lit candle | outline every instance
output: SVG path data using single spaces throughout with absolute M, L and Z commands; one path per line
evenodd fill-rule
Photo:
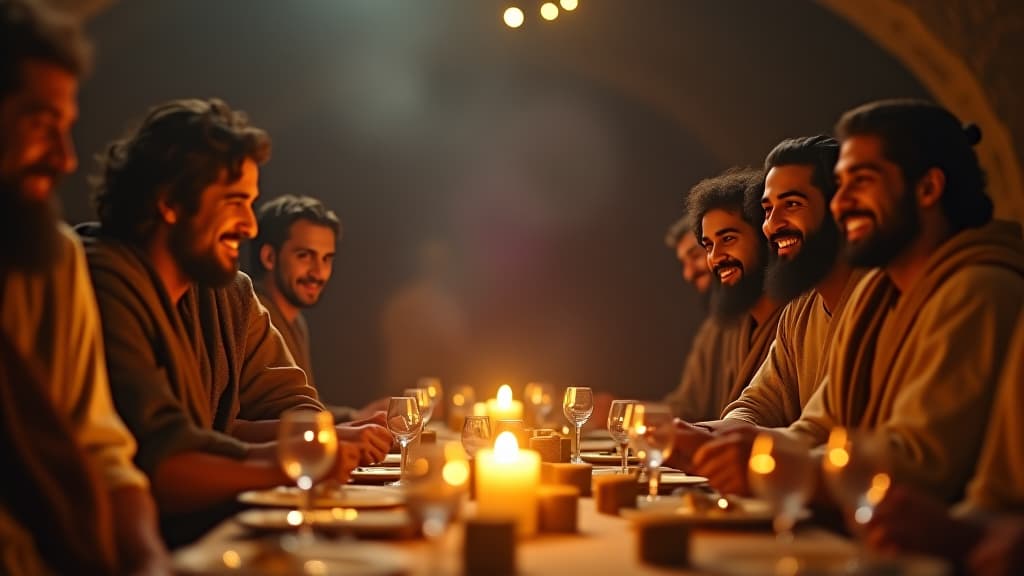
M 482 518 L 506 518 L 515 520 L 518 536 L 528 536 L 536 533 L 538 507 L 536 491 L 540 481 L 540 454 L 531 450 L 519 450 L 515 435 L 506 431 L 498 436 L 493 450 L 481 449 L 476 456 L 476 491 L 478 515 Z
M 523 420 L 523 402 L 513 399 L 511 387 L 507 384 L 503 384 L 498 390 L 496 399 L 489 399 L 487 402 L 487 414 L 490 418 L 492 428 L 500 420 Z

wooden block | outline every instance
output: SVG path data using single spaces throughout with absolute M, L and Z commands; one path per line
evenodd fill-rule
M 621 508 L 636 508 L 637 498 L 637 480 L 635 474 L 621 475 L 595 476 L 592 481 L 592 489 L 597 510 L 603 514 L 618 515 Z
M 437 438 L 437 434 L 435 430 L 422 430 L 419 436 L 419 442 L 423 444 L 436 444 Z
M 516 522 L 512 519 L 504 520 L 475 518 L 466 520 L 463 552 L 464 572 L 467 576 L 510 576 L 516 573 Z
M 560 462 L 567 463 L 571 461 L 572 451 L 572 437 L 560 437 L 561 445 L 561 451 Z
M 646 517 L 636 521 L 637 546 L 638 560 L 642 562 L 662 566 L 685 567 L 689 565 L 689 556 L 690 528 L 685 518 L 674 518 L 670 515 Z
M 536 437 L 529 438 L 529 448 L 540 453 L 542 462 L 561 462 L 561 444 L 560 439 L 556 436 L 544 436 Z
M 593 466 L 588 463 L 542 463 L 541 478 L 542 483 L 573 486 L 577 488 L 581 496 L 586 497 L 591 496 L 591 482 Z
M 572 486 L 560 485 L 540 485 L 537 492 L 539 511 L 539 528 L 540 532 L 559 533 L 573 533 L 577 531 L 579 493 L 578 489 Z

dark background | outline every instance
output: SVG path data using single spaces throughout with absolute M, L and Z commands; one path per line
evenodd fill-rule
M 682 283 L 674 254 L 661 243 L 665 230 L 680 214 L 684 192 L 697 181 L 733 164 L 758 164 L 779 139 L 829 130 L 843 109 L 880 97 L 925 95 L 925 90 L 896 61 L 837 17 L 810 1 L 581 0 L 579 9 L 547 24 L 533 14 L 537 4 L 522 1 L 528 20 L 521 30 L 509 30 L 500 22 L 504 4 L 487 0 L 135 0 L 113 4 L 89 24 L 98 49 L 96 71 L 83 87 L 77 137 L 83 169 L 61 188 L 66 215 L 73 222 L 92 218 L 85 176 L 96 169 L 89 158 L 157 102 L 180 97 L 218 97 L 243 110 L 274 139 L 274 156 L 260 174 L 263 198 L 290 193 L 317 195 L 338 212 L 345 227 L 333 277 L 319 306 L 308 312 L 318 384 L 325 399 L 357 405 L 412 382 L 391 382 L 379 324 L 388 299 L 417 275 L 416 254 L 425 241 L 444 242 L 451 265 L 444 286 L 463 323 L 459 358 L 427 360 L 421 369 L 491 394 L 498 383 L 546 379 L 558 385 L 589 385 L 621 396 L 658 397 L 674 387 L 691 336 L 703 313 L 696 295 Z

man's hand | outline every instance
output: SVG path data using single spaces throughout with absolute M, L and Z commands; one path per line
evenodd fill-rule
M 369 420 L 375 418 L 377 414 L 382 412 L 386 414 L 389 405 L 390 397 L 383 397 L 373 401 L 364 407 L 358 410 L 355 415 L 356 421 Z M 384 425 L 383 421 L 378 423 Z
M 759 431 L 754 426 L 733 428 L 730 432 L 706 443 L 697 450 L 692 459 L 692 470 L 695 474 L 707 477 L 710 485 L 723 494 L 730 494 L 743 496 L 750 494 L 747 469 L 753 442 Z
M 702 446 L 713 439 L 714 435 L 709 431 L 676 418 L 675 422 L 675 435 L 672 453 L 664 465 L 686 471 L 692 469 L 692 459 L 695 452 Z
M 902 553 L 911 552 L 944 557 L 961 564 L 967 556 L 967 552 L 980 536 L 980 529 L 951 517 L 945 505 L 922 494 L 902 486 L 895 486 L 890 488 L 886 496 L 877 506 L 870 521 L 865 527 L 864 538 L 867 545 L 880 551 Z
M 1024 563 L 1024 518 L 1016 516 L 995 521 L 989 526 L 980 542 L 970 551 L 967 561 L 968 570 L 971 574 L 1004 575 L 1018 574 Z
M 384 411 L 378 411 L 364 417 L 348 422 L 342 424 L 342 425 L 351 427 L 369 424 L 374 424 L 379 426 L 386 427 L 386 423 L 387 413 Z
M 342 425 L 336 426 L 339 442 L 347 442 L 357 446 L 360 450 L 360 463 L 364 465 L 372 464 L 383 460 L 392 445 L 392 437 L 390 432 L 384 427 L 378 424 L 368 423 L 354 426 L 350 425 Z
M 351 473 L 360 463 L 362 450 L 360 445 L 344 441 L 338 443 L 338 449 L 335 461 L 335 465 L 331 473 L 331 477 L 338 482 L 343 485 L 348 482 Z

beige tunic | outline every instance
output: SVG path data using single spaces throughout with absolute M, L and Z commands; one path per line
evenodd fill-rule
M 952 503 L 960 497 L 976 463 L 1000 369 L 1024 299 L 1024 249 L 1019 226 L 998 222 L 981 229 L 962 231 L 938 248 L 925 265 L 923 276 L 903 295 L 879 269 L 869 273 L 855 290 L 836 327 L 836 343 L 828 362 L 827 377 L 788 432 L 815 445 L 824 443 L 831 428 L 837 425 L 877 431 L 888 437 L 894 480 L 913 485 L 938 499 Z
M 859 270 L 850 275 L 832 314 L 826 309 L 824 301 L 816 290 L 810 290 L 787 305 L 781 315 L 776 336 L 766 359 L 739 398 L 726 407 L 723 419 L 740 420 L 760 427 L 785 427 L 796 421 L 823 377 L 823 359 L 827 357 L 833 340 L 834 326 L 831 319 L 840 315 L 853 289 L 865 273 Z

